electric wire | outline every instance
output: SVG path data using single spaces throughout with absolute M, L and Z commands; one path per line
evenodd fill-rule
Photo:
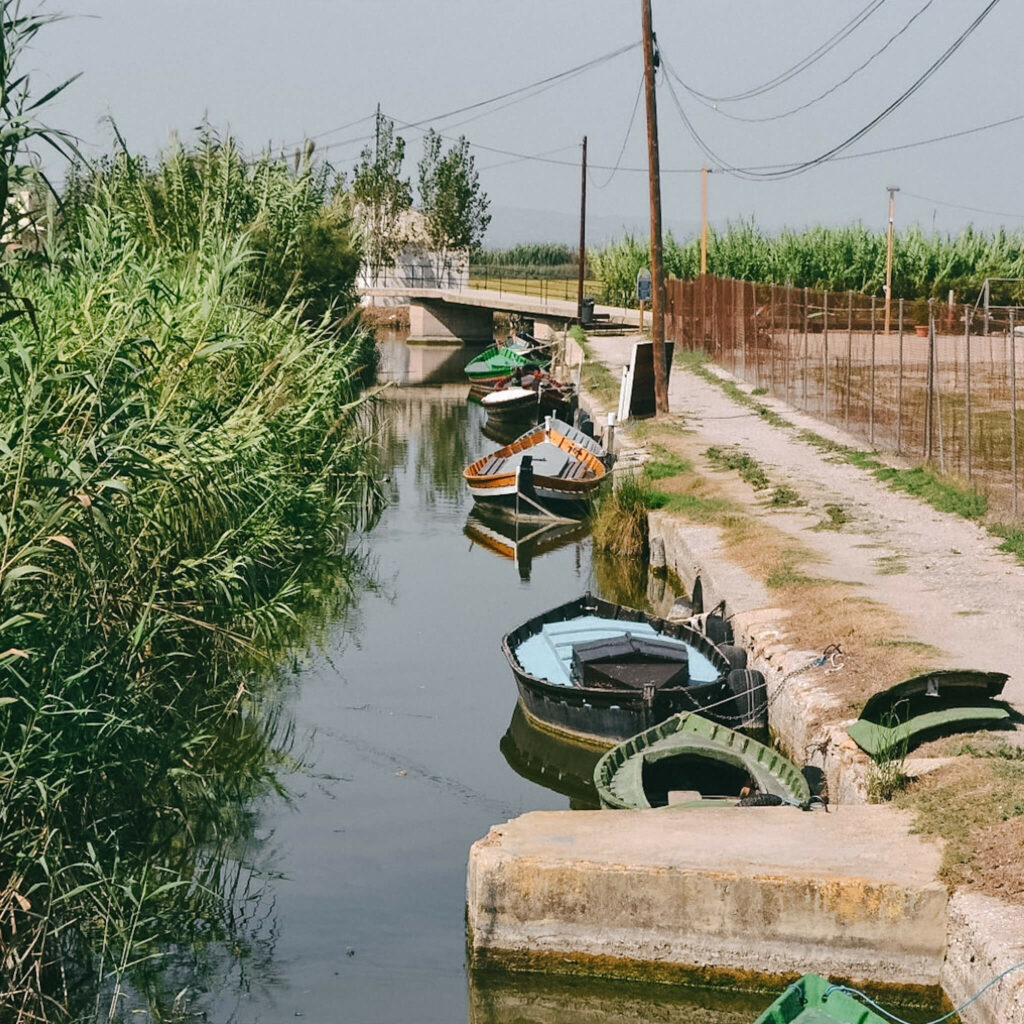
M 1024 967 L 1024 960 L 1012 965 L 993 978 L 972 996 L 959 1006 L 926 1024 L 940 1024 L 956 1016 L 973 1003 L 990 988 L 1011 973 Z M 833 991 L 841 991 L 857 998 L 896 1024 L 909 1024 L 911 1023 L 886 1010 L 860 990 L 845 985 L 831 985 L 825 990 L 824 997 Z
M 1002 0 L 989 0 L 989 2 L 972 22 L 916 80 L 877 115 L 855 132 L 839 143 L 812 159 L 773 170 L 751 170 L 732 165 L 722 159 L 707 143 L 693 125 L 675 91 L 670 78 L 677 77 L 673 72 L 664 80 L 686 129 L 703 153 L 710 159 L 720 165 L 721 170 L 734 176 L 751 180 L 779 180 L 797 175 L 832 159 L 856 142 L 889 116 L 921 88 L 955 53 Z M 662 62 L 667 68 L 668 64 L 662 54 Z
M 602 184 L 592 180 L 595 188 L 601 190 L 607 187 L 614 178 L 620 167 L 625 150 L 632 132 L 639 106 L 640 99 L 643 93 L 645 79 L 643 73 L 641 75 L 637 91 L 628 125 L 615 163 L 606 180 Z
M 696 97 L 715 103 L 736 102 L 763 94 L 791 79 L 821 59 L 854 31 L 877 10 L 881 7 L 887 0 L 873 0 L 832 36 L 792 67 L 760 85 L 736 94 L 721 96 L 712 96 L 682 82 L 683 86 Z
M 887 39 L 885 43 L 839 81 L 810 100 L 777 114 L 761 116 L 746 116 L 732 113 L 722 109 L 715 103 L 705 100 L 694 94 L 704 105 L 719 115 L 731 120 L 747 123 L 765 123 L 783 119 L 813 106 L 842 87 L 877 59 L 899 38 L 908 31 L 912 24 L 932 6 L 935 0 L 926 0 L 923 6 L 917 10 L 901 28 Z M 674 72 L 670 71 L 680 85 L 689 90 L 687 85 Z
M 432 117 L 422 119 L 412 124 L 414 126 L 446 120 L 457 115 L 489 106 L 500 101 L 526 93 L 544 86 L 553 85 L 565 79 L 575 76 L 616 58 L 639 46 L 641 41 L 637 40 L 607 53 L 561 72 L 547 76 L 534 82 L 501 93 L 484 100 L 477 101 Z M 313 138 L 321 137 L 343 129 L 329 129 Z M 346 143 L 336 143 L 327 148 Z
M 901 190 L 901 196 L 940 206 L 972 212 L 1007 218 L 1024 219 L 1024 213 L 1011 213 L 970 206 L 937 199 Z

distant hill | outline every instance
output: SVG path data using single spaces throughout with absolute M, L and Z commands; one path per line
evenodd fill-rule
M 487 248 L 507 248 L 517 244 L 535 242 L 555 242 L 574 246 L 578 244 L 579 230 L 578 213 L 498 206 L 493 206 L 490 211 L 492 218 L 483 244 Z M 609 216 L 594 215 L 587 220 L 587 245 L 599 246 L 629 233 L 640 235 L 650 231 L 646 212 Z M 664 225 L 679 240 L 691 237 L 700 229 L 697 222 L 670 222 Z

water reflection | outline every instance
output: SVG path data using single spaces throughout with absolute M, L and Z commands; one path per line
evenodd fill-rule
M 496 972 L 472 971 L 469 977 L 469 1024 L 578 1024 L 750 1024 L 771 1001 L 771 996 L 748 995 L 655 984 L 601 982 L 595 979 L 565 978 L 535 975 L 515 975 Z
M 521 580 L 529 582 L 534 559 L 569 545 L 577 544 L 589 534 L 589 522 L 567 522 L 543 523 L 523 521 L 510 516 L 487 512 L 476 506 L 468 515 L 463 531 L 470 540 L 502 557 L 515 562 Z
M 593 779 L 594 768 L 605 749 L 569 740 L 539 728 L 528 719 L 521 704 L 517 701 L 510 724 L 500 743 L 500 750 L 509 766 L 523 778 L 570 798 L 570 805 L 573 809 L 598 810 L 600 805 Z

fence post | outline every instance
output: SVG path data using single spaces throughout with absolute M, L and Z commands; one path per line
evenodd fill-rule
M 845 396 L 844 407 L 844 427 L 849 428 L 851 396 L 852 356 L 853 324 L 853 299 L 854 293 L 851 288 L 848 292 L 848 328 L 846 362 Z
M 1012 307 L 1009 312 L 1010 346 L 1011 419 L 1011 464 L 1012 486 L 1012 514 L 1015 520 L 1018 515 L 1017 417 L 1016 392 L 1016 352 L 1014 318 L 1014 311 Z
M 902 408 L 904 365 L 904 299 L 900 298 L 898 308 L 898 372 L 897 395 L 897 431 L 896 454 L 901 454 L 902 440 Z
M 875 401 L 876 371 L 876 295 L 871 295 L 871 354 L 870 377 L 869 422 L 869 444 L 874 445 L 874 423 Z
M 792 298 L 792 287 L 788 284 L 784 288 L 785 301 L 784 305 L 786 324 L 786 349 L 784 366 L 783 370 L 786 401 L 790 402 L 791 360 L 791 320 Z
M 926 381 L 925 436 L 924 451 L 924 458 L 930 463 L 933 453 L 933 421 L 934 417 L 933 400 L 934 391 L 935 355 L 934 321 L 932 309 L 932 299 L 929 300 L 928 359 Z
M 804 305 L 803 358 L 803 377 L 802 386 L 803 408 L 806 412 L 808 398 L 807 383 L 809 364 L 809 309 L 808 304 L 809 294 L 809 290 L 807 286 L 804 287 Z
M 965 304 L 964 309 L 965 376 L 966 393 L 965 410 L 966 452 L 967 468 L 967 477 L 970 482 L 973 478 L 972 453 L 972 404 L 971 379 L 970 328 L 970 307 Z
M 828 346 L 828 298 L 829 294 L 826 289 L 823 294 L 823 330 L 822 334 L 823 382 L 823 417 L 827 422 L 829 418 L 829 385 Z

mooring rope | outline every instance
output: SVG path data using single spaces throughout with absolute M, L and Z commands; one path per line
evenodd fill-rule
M 955 1016 L 972 1004 L 990 988 L 1011 973 L 1024 967 L 1024 960 L 1012 965 L 993 978 L 972 996 L 958 1007 L 939 1017 L 924 1024 L 941 1024 Z M 838 985 L 831 985 L 824 991 L 823 998 L 827 998 L 832 991 L 842 991 L 860 1000 L 896 1024 L 912 1024 L 885 1009 L 860 990 L 848 986 Z

